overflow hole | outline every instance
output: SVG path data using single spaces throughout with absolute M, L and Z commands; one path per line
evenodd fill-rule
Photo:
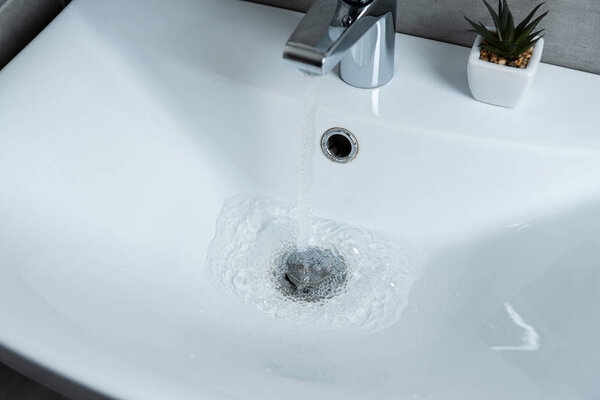
M 356 156 L 358 152 L 358 142 L 355 136 L 349 131 L 343 128 L 331 128 L 324 133 L 321 140 L 321 144 L 322 150 L 326 157 L 335 162 L 342 163 L 347 163 L 353 160 Z

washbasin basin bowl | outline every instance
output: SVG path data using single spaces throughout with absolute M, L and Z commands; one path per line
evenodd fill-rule
M 409 52 L 415 56 L 397 60 L 394 80 L 378 90 L 360 90 L 349 87 L 332 74 L 319 78 L 315 146 L 318 150 L 322 133 L 335 126 L 350 130 L 361 146 L 356 159 L 346 164 L 333 163 L 317 150 L 314 161 L 313 213 L 320 218 L 399 238 L 417 271 L 398 319 L 366 329 L 356 325 L 296 324 L 252 306 L 216 284 L 207 271 L 210 244 L 216 236 L 217 221 L 228 199 L 243 195 L 291 206 L 295 203 L 303 96 L 303 75 L 281 61 L 281 47 L 302 14 L 235 0 L 115 1 L 76 0 L 0 74 L 0 345 L 62 376 L 109 397 L 131 399 L 429 398 L 544 399 L 600 397 L 594 366 L 599 354 L 600 261 L 600 146 L 595 111 L 600 101 L 600 77 L 542 64 L 528 100 L 517 110 L 496 109 L 469 98 L 464 68 L 469 49 L 402 35 L 396 36 L 397 55 Z

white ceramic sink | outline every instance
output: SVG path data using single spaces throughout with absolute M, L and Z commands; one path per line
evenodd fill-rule
M 336 165 L 316 152 L 314 206 L 316 215 L 401 238 L 422 250 L 415 266 L 419 271 L 400 319 L 377 329 L 333 329 L 309 323 L 291 324 L 246 304 L 208 278 L 206 260 L 218 217 L 227 199 L 242 193 L 294 204 L 302 112 L 302 75 L 281 61 L 282 45 L 301 17 L 298 13 L 232 0 L 104 0 L 76 0 L 0 74 L 0 345 L 61 375 L 113 398 L 126 399 L 599 399 L 600 319 L 600 76 L 542 64 L 527 100 L 515 111 L 475 102 L 468 93 L 465 70 L 469 49 L 398 34 L 396 72 L 390 84 L 373 91 L 351 88 L 332 74 L 319 79 L 318 134 L 337 125 L 353 131 L 361 145 L 357 159 L 346 165 Z

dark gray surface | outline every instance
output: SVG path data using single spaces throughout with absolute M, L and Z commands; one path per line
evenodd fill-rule
M 0 362 L 0 400 L 66 400 L 68 399 L 34 382 L 22 375 L 11 369 Z
M 600 0 L 547 0 L 543 9 L 549 9 L 550 13 L 541 25 L 546 31 L 543 61 L 553 64 L 600 74 Z M 481 0 L 398 0 L 397 31 L 403 33 L 468 46 L 472 45 L 475 34 L 465 31 L 469 28 L 463 16 L 488 24 L 492 22 Z M 305 12 L 315 0 L 251 0 L 257 2 Z M 523 19 L 541 0 L 507 0 L 516 19 Z M 495 5 L 495 0 L 490 1 Z
M 0 70 L 44 28 L 68 3 L 71 0 L 0 0 Z
M 76 400 L 114 400 L 82 385 L 66 378 L 26 358 L 4 346 L 0 342 L 0 400 L 65 400 L 69 399 Z M 90 368 L 95 367 L 91 363 Z

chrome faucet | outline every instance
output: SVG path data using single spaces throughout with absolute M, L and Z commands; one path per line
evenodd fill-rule
M 395 25 L 397 0 L 317 0 L 301 21 L 286 43 L 282 57 L 303 71 L 320 75 L 328 73 L 339 63 L 339 73 L 342 80 L 353 86 L 361 88 L 374 88 L 384 85 L 393 77 L 394 67 Z

